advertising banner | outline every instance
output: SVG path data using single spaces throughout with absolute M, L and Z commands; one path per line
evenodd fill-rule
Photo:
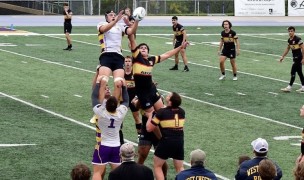
M 285 1 L 283 0 L 234 0 L 235 12 L 235 16 L 285 16 Z
M 304 0 L 288 0 L 288 16 L 304 16 Z

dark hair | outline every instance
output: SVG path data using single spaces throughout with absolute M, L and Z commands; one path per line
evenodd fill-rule
M 238 165 L 242 164 L 244 161 L 252 159 L 248 156 L 246 155 L 241 155 L 240 157 L 239 155 Z
M 106 109 L 108 112 L 113 113 L 115 112 L 118 104 L 118 100 L 113 96 L 111 96 L 106 102 Z
M 173 16 L 172 19 L 173 20 L 178 20 L 178 17 L 177 16 Z
M 259 174 L 262 180 L 273 180 L 277 173 L 276 171 L 276 167 L 273 162 L 269 159 L 264 159 L 259 163 L 258 170 Z
M 291 30 L 295 31 L 295 27 L 291 26 L 289 28 L 288 26 L 288 31 Z
M 72 180 L 90 180 L 91 174 L 91 172 L 89 168 L 84 164 L 80 163 L 73 167 L 73 168 L 70 174 Z
M 172 95 L 169 100 L 171 101 L 171 106 L 174 108 L 176 108 L 180 106 L 182 101 L 181 98 L 181 97 L 178 93 L 174 92 L 172 92 Z
M 259 157 L 262 157 L 267 156 L 267 152 L 261 153 L 254 151 L 255 155 Z
M 67 6 L 68 6 L 70 5 L 66 2 L 62 5 Z
M 109 22 L 107 19 L 107 15 L 110 13 L 114 13 L 114 11 L 113 10 L 109 10 L 105 12 L 105 18 L 106 22 L 110 23 Z
M 142 43 L 137 46 L 138 50 L 141 46 L 146 46 L 148 50 L 148 54 L 149 53 L 149 49 L 150 50 L 148 45 L 146 43 Z
M 127 59 L 132 59 L 131 56 L 128 55 L 124 57 Z
M 229 29 L 230 28 L 232 27 L 232 23 L 228 20 L 225 20 L 222 22 L 222 26 L 224 29 L 224 24 L 226 21 L 229 25 Z

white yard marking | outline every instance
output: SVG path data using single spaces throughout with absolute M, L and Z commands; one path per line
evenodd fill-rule
M 252 61 L 256 61 L 257 62 L 261 60 L 253 59 L 252 60 Z
M 278 93 L 270 92 L 268 92 L 269 94 L 278 95 Z
M 239 92 L 236 93 L 239 95 L 245 96 L 246 94 Z
M 214 94 L 208 93 L 203 93 L 210 96 L 214 96 Z
M 12 47 L 17 46 L 17 45 L 10 43 L 0 43 L 0 46 L 8 47 Z
M 303 137 L 299 136 L 279 136 L 272 138 L 275 140 L 283 140 L 296 139 L 300 139 Z
M 74 61 L 74 62 L 82 64 L 81 63 L 83 62 L 78 61 Z
M 24 61 L 20 61 L 25 64 L 29 62 Z
M 75 94 L 73 95 L 76 97 L 80 97 L 81 98 L 83 96 Z
M 42 96 L 40 97 L 49 98 L 49 96 L 45 95 L 40 95 Z
M 38 46 L 45 46 L 45 44 L 25 44 L 25 46 L 33 47 Z
M 208 60 L 202 60 L 205 62 L 211 62 Z M 189 61 L 188 60 L 188 62 L 189 62 Z
M 62 119 L 67 120 L 69 121 L 85 127 L 95 131 L 96 129 L 96 128 L 86 124 L 74 119 L 68 117 L 60 114 L 43 108 L 34 104 L 28 102 L 11 96 L 4 93 L 0 92 L 0 96 L 1 95 L 14 100 L 20 102 L 29 106 L 33 108 L 38 109 L 45 112 L 53 115 Z M 217 174 L 214 174 L 218 177 L 224 180 L 231 180 L 221 175 Z M 125 140 L 125 141 L 131 143 L 136 146 L 138 146 L 138 144 L 130 141 L 126 139 Z M 191 165 L 189 163 L 185 162 L 184 161 L 184 165 L 191 167 Z M 155 152 L 152 150 L 150 150 L 150 152 Z
M 24 146 L 32 146 L 37 144 L 0 144 L 0 147 L 11 147 Z

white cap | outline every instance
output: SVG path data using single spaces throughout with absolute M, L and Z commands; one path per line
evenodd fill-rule
M 135 153 L 135 149 L 133 145 L 130 143 L 123 143 L 125 144 L 121 145 L 120 150 L 120 155 L 123 161 L 127 161 L 134 160 Z
M 252 143 L 251 144 L 254 150 L 255 151 L 259 153 L 263 153 L 268 152 L 268 144 L 266 140 L 262 138 L 257 138 L 256 140 L 252 141 Z

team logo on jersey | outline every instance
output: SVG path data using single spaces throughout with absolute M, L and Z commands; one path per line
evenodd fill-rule
M 152 66 L 153 65 L 153 61 L 149 61 L 149 64 Z

